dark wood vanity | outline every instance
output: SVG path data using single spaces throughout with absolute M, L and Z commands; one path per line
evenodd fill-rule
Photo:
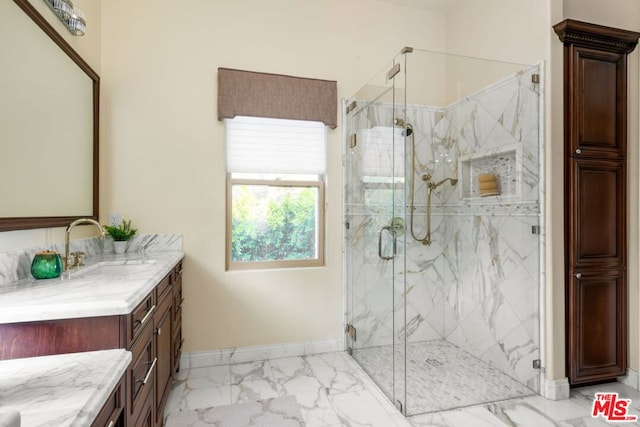
M 181 328 L 182 322 L 182 259 L 129 314 L 121 315 L 6 324 L 0 324 L 0 360 L 48 355 L 120 348 L 132 351 L 132 361 L 123 379 L 113 391 L 93 425 L 107 426 L 111 425 L 157 427 L 162 425 L 164 409 L 169 394 L 172 377 L 179 369 L 183 341 Z

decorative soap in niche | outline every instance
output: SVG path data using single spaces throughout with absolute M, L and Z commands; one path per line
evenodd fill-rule
M 482 197 L 494 196 L 499 194 L 497 177 L 494 173 L 482 173 L 477 176 L 479 192 Z

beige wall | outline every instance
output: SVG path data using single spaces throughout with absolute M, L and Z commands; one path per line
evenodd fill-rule
M 546 164 L 545 175 L 547 181 L 545 202 L 546 230 L 546 280 L 545 297 L 546 373 L 548 379 L 557 380 L 565 378 L 565 304 L 564 251 L 564 190 L 562 185 L 554 185 L 554 183 L 562 183 L 564 179 L 563 158 L 564 137 L 563 128 L 563 47 L 551 27 L 563 19 L 562 0 L 551 0 L 549 14 L 551 23 L 547 28 L 550 50 L 550 58 L 546 68 L 547 72 L 546 82 L 548 95 L 545 99 L 545 142 L 546 146 L 545 157 Z
M 186 257 L 184 283 L 185 302 L 183 320 L 186 352 L 243 346 L 290 342 L 342 339 L 342 127 L 328 131 L 328 150 L 326 267 L 302 269 L 243 272 L 224 272 L 225 205 L 224 124 L 216 119 L 217 67 L 225 67 L 338 80 L 339 98 L 347 98 L 385 66 L 404 45 L 443 50 L 443 17 L 433 13 L 370 0 L 338 0 L 304 1 L 294 0 L 190 1 L 111 0 L 103 3 L 103 89 L 102 120 L 104 151 L 102 175 L 103 187 L 101 217 L 113 210 L 133 219 L 142 232 L 183 232 Z
M 548 0 L 543 1 L 537 0 L 456 0 L 450 2 L 446 12 L 446 52 L 451 53 L 501 61 L 525 64 L 533 64 L 548 58 L 549 42 L 548 28 L 549 24 Z

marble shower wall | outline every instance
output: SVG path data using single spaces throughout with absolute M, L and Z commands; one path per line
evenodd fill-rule
M 351 319 L 358 332 L 357 348 L 391 344 L 394 332 L 393 309 L 401 313 L 404 302 L 403 284 L 406 279 L 406 327 L 396 320 L 395 335 L 403 337 L 405 331 L 410 342 L 445 339 L 538 391 L 539 371 L 532 368 L 532 361 L 539 358 L 539 292 L 540 274 L 539 255 L 540 235 L 532 234 L 532 226 L 540 225 L 539 85 L 531 82 L 531 75 L 539 72 L 538 67 L 530 67 L 475 94 L 443 108 L 408 106 L 405 119 L 414 126 L 416 153 L 413 232 L 420 240 L 425 236 L 427 187 L 421 176 L 429 173 L 435 182 L 451 176 L 460 179 L 455 186 L 444 184 L 432 192 L 431 245 L 426 246 L 412 238 L 409 208 L 411 201 L 411 139 L 407 138 L 393 150 L 392 145 L 377 144 L 375 154 L 366 151 L 372 136 L 359 131 L 357 146 L 347 153 L 346 213 L 349 226 L 346 235 L 348 244 L 347 265 Z M 406 218 L 406 234 L 398 240 L 398 256 L 395 264 L 379 261 L 377 250 L 378 232 L 394 215 Z M 371 105 L 350 118 L 352 129 L 391 128 L 398 111 L 387 105 Z M 476 175 L 488 172 L 497 174 L 501 195 L 480 198 Z M 394 167 L 396 177 L 408 177 L 391 182 L 380 177 L 362 177 L 364 171 L 383 171 Z M 399 141 L 403 139 L 397 128 L 387 132 Z M 390 242 L 383 239 L 383 252 L 389 249 Z M 405 162 L 396 161 L 403 154 Z

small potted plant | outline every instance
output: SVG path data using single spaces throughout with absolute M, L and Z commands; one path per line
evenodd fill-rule
M 123 219 L 120 225 L 105 225 L 104 228 L 109 235 L 113 238 L 114 242 L 114 247 L 115 253 L 120 254 L 124 253 L 126 249 L 127 242 L 130 238 L 136 234 L 137 229 L 131 227 L 131 220 L 127 221 Z

